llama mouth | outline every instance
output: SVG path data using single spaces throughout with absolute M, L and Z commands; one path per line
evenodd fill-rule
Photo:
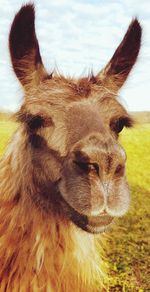
M 70 220 L 76 225 L 83 230 L 90 233 L 96 234 L 104 232 L 110 225 L 112 222 L 114 218 L 106 213 L 103 213 L 97 216 L 89 216 L 82 214 L 77 211 L 71 206 L 66 201 L 60 193 L 62 206 L 63 210 Z
M 94 217 L 92 216 L 88 217 L 88 223 L 86 227 L 86 231 L 93 233 L 101 233 L 103 232 L 109 227 L 113 220 L 113 217 L 109 216 L 111 215 L 105 214 L 106 215 L 101 214 L 100 215 L 95 217 L 94 215 Z
M 89 216 L 83 215 L 74 210 L 71 210 L 72 213 L 70 218 L 72 221 L 74 223 L 79 227 L 84 230 L 90 233 L 94 233 L 96 234 L 104 232 L 112 222 L 113 221 L 113 217 L 110 216 L 106 214 L 106 215 L 93 216 Z

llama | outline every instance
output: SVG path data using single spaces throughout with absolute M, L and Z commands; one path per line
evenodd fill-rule
M 57 74 L 48 74 L 43 65 L 35 30 L 35 13 L 33 4 L 27 4 L 22 7 L 15 17 L 11 27 L 9 38 L 9 45 L 12 64 L 14 71 L 24 90 L 24 98 L 22 106 L 16 115 L 18 127 L 0 163 L 0 291 L 13 291 L 82 292 L 102 291 L 102 263 L 99 246 L 100 234 L 110 226 L 115 218 L 122 216 L 127 212 L 130 204 L 130 194 L 125 172 L 126 153 L 117 140 L 123 127 L 131 127 L 133 122 L 131 117 L 117 99 L 117 93 L 127 78 L 138 56 L 141 40 L 141 28 L 137 18 L 132 21 L 121 43 L 104 69 L 99 74 L 77 79 L 69 79 Z

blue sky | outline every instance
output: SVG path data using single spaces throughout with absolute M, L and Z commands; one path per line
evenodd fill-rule
M 35 0 L 36 10 L 36 29 L 40 45 L 41 52 L 45 66 L 50 71 L 58 66 L 59 71 L 65 75 L 74 76 L 86 75 L 91 68 L 96 74 L 108 62 L 123 37 L 132 18 L 137 16 L 143 27 L 143 33 L 142 46 L 138 61 L 131 73 L 127 82 L 119 93 L 119 97 L 128 110 L 136 111 L 143 110 L 150 110 L 150 0 L 144 0 L 140 1 L 130 0 L 72 0 Z M 23 94 L 21 87 L 14 75 L 10 61 L 8 47 L 8 36 L 11 23 L 15 14 L 23 4 L 27 2 L 20 0 L 0 0 L 0 109 L 9 110 L 16 110 L 19 108 Z

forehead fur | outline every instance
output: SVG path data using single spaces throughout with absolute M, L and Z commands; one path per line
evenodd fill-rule
M 51 97 L 55 96 L 56 97 L 61 97 L 61 99 L 70 100 L 78 100 L 84 98 L 88 98 L 94 88 L 96 89 L 96 86 L 100 91 L 100 86 L 97 87 L 94 82 L 94 77 L 90 76 L 78 79 L 68 78 L 64 78 L 66 77 L 62 76 L 57 75 L 52 77 L 52 79 L 47 78 L 40 84 L 39 88 L 43 91 L 45 91 L 51 95 Z
M 91 99 L 92 103 L 94 103 L 102 97 L 107 96 L 107 97 L 116 95 L 114 93 L 109 91 L 100 84 L 95 84 L 93 76 L 86 77 L 80 79 L 66 78 L 62 76 L 55 76 L 51 79 L 47 78 L 40 83 L 38 87 L 34 87 L 29 89 L 25 96 L 24 103 L 24 107 L 33 110 L 38 109 L 42 111 L 47 110 L 47 107 L 55 106 L 60 109 L 65 106 L 75 101 L 81 101 L 87 99 Z
M 70 107 L 68 108 L 66 116 L 66 124 L 68 135 L 68 140 L 70 144 L 73 144 L 91 133 L 96 132 L 100 132 L 104 133 L 104 129 L 103 125 L 98 109 L 98 108 L 95 103 L 94 105 L 93 103 L 92 108 L 90 102 L 86 101 L 81 101 L 83 102 L 78 102 L 72 103 Z
M 19 112 L 19 117 L 26 117 L 28 118 L 31 114 L 31 121 L 33 120 L 32 116 L 37 116 L 42 117 L 43 121 L 42 125 L 47 126 L 51 125 L 48 119 L 51 118 L 55 125 L 60 120 L 64 121 L 64 117 L 67 122 L 67 129 L 68 133 L 73 129 L 75 133 L 75 128 L 78 129 L 76 137 L 77 136 L 88 133 L 90 131 L 102 131 L 102 124 L 105 123 L 109 126 L 109 122 L 111 118 L 129 117 L 126 111 L 123 107 L 117 100 L 116 95 L 112 92 L 109 91 L 101 85 L 94 84 L 96 83 L 88 77 L 77 80 L 71 79 L 67 79 L 61 76 L 56 76 L 51 79 L 45 79 L 37 88 L 33 88 L 28 94 L 25 98 L 24 103 L 21 108 Z M 22 122 L 22 119 L 19 120 Z

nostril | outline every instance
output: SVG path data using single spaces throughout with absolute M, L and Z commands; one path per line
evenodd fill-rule
M 99 170 L 100 172 L 99 165 L 96 163 L 94 163 L 93 165 L 98 176 L 99 176 Z
M 124 165 L 120 164 L 119 163 L 115 170 L 115 175 L 118 176 L 122 176 L 124 173 Z

